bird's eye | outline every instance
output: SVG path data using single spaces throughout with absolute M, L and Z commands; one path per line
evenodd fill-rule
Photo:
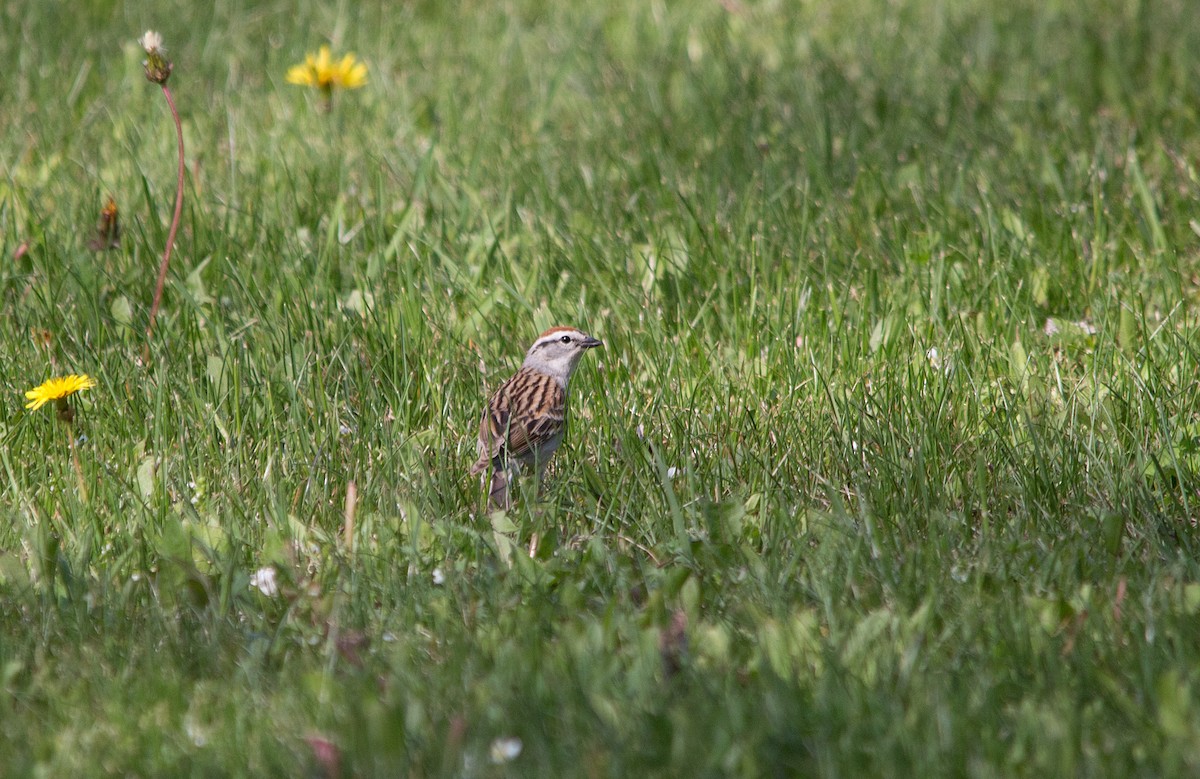
M 562 343 L 570 343 L 572 340 L 570 336 L 566 335 L 565 335 L 560 338 Z

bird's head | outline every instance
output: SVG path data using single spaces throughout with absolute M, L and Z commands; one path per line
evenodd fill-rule
M 542 333 L 527 352 L 524 362 L 524 367 L 554 376 L 565 386 L 582 355 L 590 349 L 604 345 L 601 341 L 575 328 L 561 326 L 551 328 Z

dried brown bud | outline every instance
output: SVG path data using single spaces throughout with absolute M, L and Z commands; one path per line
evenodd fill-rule
M 101 251 L 118 247 L 120 242 L 120 229 L 118 208 L 114 198 L 110 196 L 102 209 L 95 236 L 89 242 L 88 247 L 93 251 Z

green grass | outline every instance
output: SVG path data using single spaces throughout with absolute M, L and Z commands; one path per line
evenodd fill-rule
M 326 776 L 311 739 L 335 744 L 344 776 L 1165 776 L 1200 772 L 1200 236 L 1200 19 L 1185 2 L 785 2 L 574 2 L 248 3 L 82 4 L 70 12 L 29 0 L 0 9 L 0 293 L 6 325 L 0 329 L 0 772 L 7 776 Z M 469 469 L 479 408 L 538 331 L 573 323 L 606 340 L 572 382 L 572 424 L 543 499 L 488 518 Z M 148 363 L 143 335 L 174 194 L 174 132 L 159 90 L 143 79 L 135 38 L 148 26 L 164 32 L 186 136 L 188 173 L 182 230 Z M 282 81 L 286 68 L 327 40 L 367 62 L 371 82 L 322 113 L 317 97 Z M 54 411 L 25 412 L 21 393 L 51 375 L 86 371 L 101 382 L 75 404 L 85 499 Z M 109 192 L 121 207 L 122 245 L 99 255 L 86 248 Z M 687 617 L 687 650 L 664 657 L 661 641 L 679 612 Z M 278 598 L 249 586 L 264 565 L 279 572 Z M 520 756 L 493 764 L 493 741 L 520 737 Z M 349 484 L 358 492 L 352 544 L 342 529 Z

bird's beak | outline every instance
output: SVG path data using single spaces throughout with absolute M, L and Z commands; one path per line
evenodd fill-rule
M 585 348 L 591 348 L 603 346 L 603 342 L 600 340 L 590 336 L 589 336 L 579 344 Z

